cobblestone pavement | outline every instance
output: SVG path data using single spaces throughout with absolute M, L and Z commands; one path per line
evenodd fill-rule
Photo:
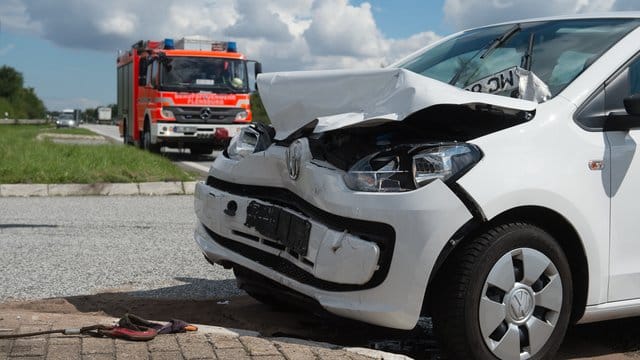
M 381 359 L 409 359 L 403 356 L 360 348 L 341 348 L 335 345 L 309 342 L 287 338 L 263 338 L 254 333 L 207 326 L 203 326 L 196 332 L 179 334 L 159 335 L 149 342 L 136 342 L 116 339 L 56 334 L 14 339 L 0 339 L 0 360 L 33 360 L 37 359 L 58 360 L 86 359 L 90 360 L 149 359 L 153 360 L 176 359 L 224 359 L 285 360 L 322 360 L 343 359 L 358 360 Z M 26 333 L 59 329 L 78 328 L 98 323 L 103 324 L 111 324 L 116 320 L 98 315 L 48 314 L 21 311 L 17 312 L 0 313 L 0 334 Z

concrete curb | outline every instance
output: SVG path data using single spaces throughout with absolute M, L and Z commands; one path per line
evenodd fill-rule
M 102 196 L 117 195 L 121 196 L 142 195 L 191 195 L 194 193 L 196 182 L 151 182 L 147 183 L 106 183 L 84 184 L 0 184 L 0 197 L 36 197 L 59 196 Z

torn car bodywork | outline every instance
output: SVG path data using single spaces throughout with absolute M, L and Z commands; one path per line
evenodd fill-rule
M 258 84 L 263 102 L 276 131 L 275 140 L 286 139 L 299 130 L 308 126 L 316 133 L 326 132 L 355 125 L 368 126 L 394 121 L 400 121 L 410 118 L 419 111 L 427 109 L 435 105 L 457 105 L 469 109 L 481 111 L 499 111 L 507 115 L 519 116 L 524 119 L 530 118 L 536 107 L 535 102 L 488 94 L 468 91 L 419 75 L 405 69 L 389 68 L 388 69 L 293 72 L 260 74 Z M 440 118 L 421 119 L 423 121 L 446 121 L 448 117 L 446 113 Z M 348 89 L 348 91 L 336 91 L 336 89 Z M 432 128 L 441 128 L 438 124 Z

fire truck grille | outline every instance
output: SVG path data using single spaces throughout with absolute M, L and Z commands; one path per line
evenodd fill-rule
M 169 110 L 173 113 L 178 123 L 191 123 L 214 124 L 229 124 L 234 122 L 236 115 L 240 112 L 245 110 L 241 108 L 208 107 L 165 107 L 164 109 Z

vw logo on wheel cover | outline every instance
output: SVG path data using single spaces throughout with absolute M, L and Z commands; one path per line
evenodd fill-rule
M 294 180 L 298 178 L 300 170 L 302 154 L 302 140 L 295 140 L 286 151 L 286 158 L 288 173 L 290 178 Z
M 200 113 L 200 118 L 204 120 L 208 119 L 209 118 L 211 114 L 211 110 L 208 108 L 204 108 Z

